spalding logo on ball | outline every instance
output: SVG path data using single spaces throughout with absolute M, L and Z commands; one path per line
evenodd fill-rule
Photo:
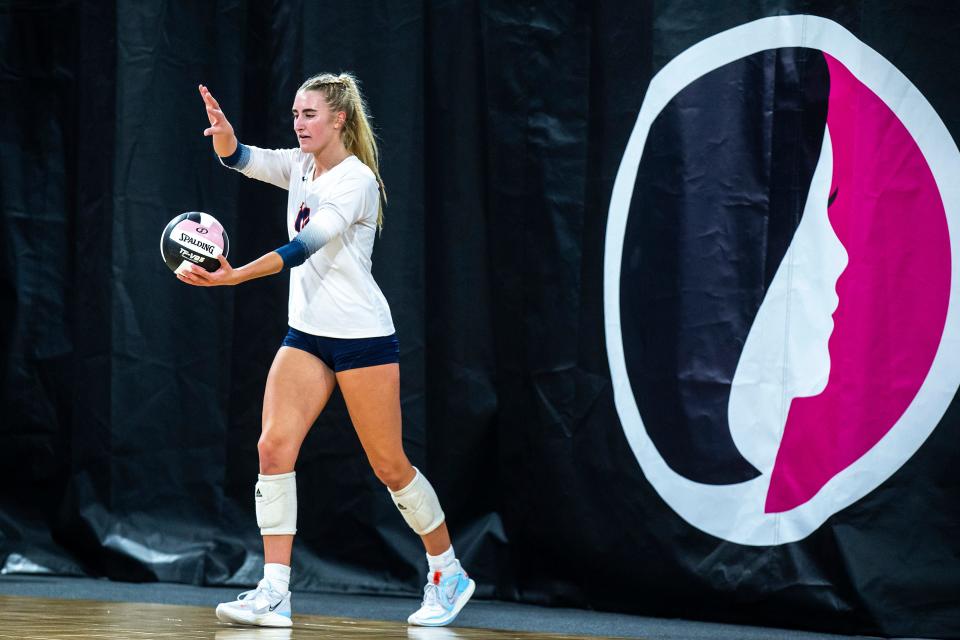
M 175 217 L 168 223 L 161 237 L 161 254 L 167 266 L 176 273 L 187 264 L 196 264 L 211 272 L 220 269 L 219 255 L 228 256 L 229 242 L 225 229 L 212 215 L 201 212 L 186 212 Z

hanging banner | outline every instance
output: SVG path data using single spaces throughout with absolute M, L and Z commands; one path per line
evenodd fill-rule
M 833 515 L 878 487 L 919 448 L 941 420 L 960 383 L 960 319 L 957 315 L 960 195 L 954 185 L 960 172 L 960 153 L 941 119 L 916 87 L 890 63 L 835 22 L 814 15 L 769 17 L 711 36 L 675 58 L 652 79 L 625 152 L 611 198 L 604 267 L 606 339 L 618 413 L 638 463 L 660 496 L 692 526 L 723 539 L 750 545 L 775 545 L 803 539 Z

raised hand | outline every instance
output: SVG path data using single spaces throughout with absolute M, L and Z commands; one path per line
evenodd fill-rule
M 222 157 L 230 156 L 236 150 L 238 143 L 232 126 L 221 109 L 219 104 L 205 85 L 199 85 L 199 92 L 204 102 L 209 121 L 211 126 L 203 131 L 204 136 L 211 136 L 215 152 Z

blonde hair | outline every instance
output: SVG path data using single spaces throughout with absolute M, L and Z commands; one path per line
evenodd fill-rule
M 385 189 L 379 170 L 379 153 L 375 135 L 369 123 L 366 105 L 359 91 L 358 82 L 354 76 L 348 73 L 341 73 L 337 75 L 330 73 L 320 73 L 309 78 L 298 88 L 298 93 L 304 91 L 318 91 L 323 93 L 327 104 L 334 113 L 342 111 L 346 114 L 345 125 L 341 136 L 346 149 L 364 163 L 374 174 L 379 186 L 380 198 L 378 208 L 377 227 L 383 229 L 383 207 L 387 200 Z

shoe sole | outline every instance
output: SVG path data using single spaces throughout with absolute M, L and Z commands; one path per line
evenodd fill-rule
M 408 617 L 408 623 L 413 625 L 427 627 L 439 627 L 446 626 L 453 622 L 459 613 L 471 598 L 475 590 L 476 584 L 473 579 L 469 579 L 468 587 L 464 591 L 457 603 L 454 607 L 449 618 L 444 619 L 440 621 L 428 621 L 418 622 L 414 621 Z
M 260 615 L 252 614 L 248 617 L 239 617 L 221 605 L 216 608 L 216 617 L 223 622 L 252 626 L 283 628 L 292 626 L 292 619 L 282 615 L 272 612 Z

